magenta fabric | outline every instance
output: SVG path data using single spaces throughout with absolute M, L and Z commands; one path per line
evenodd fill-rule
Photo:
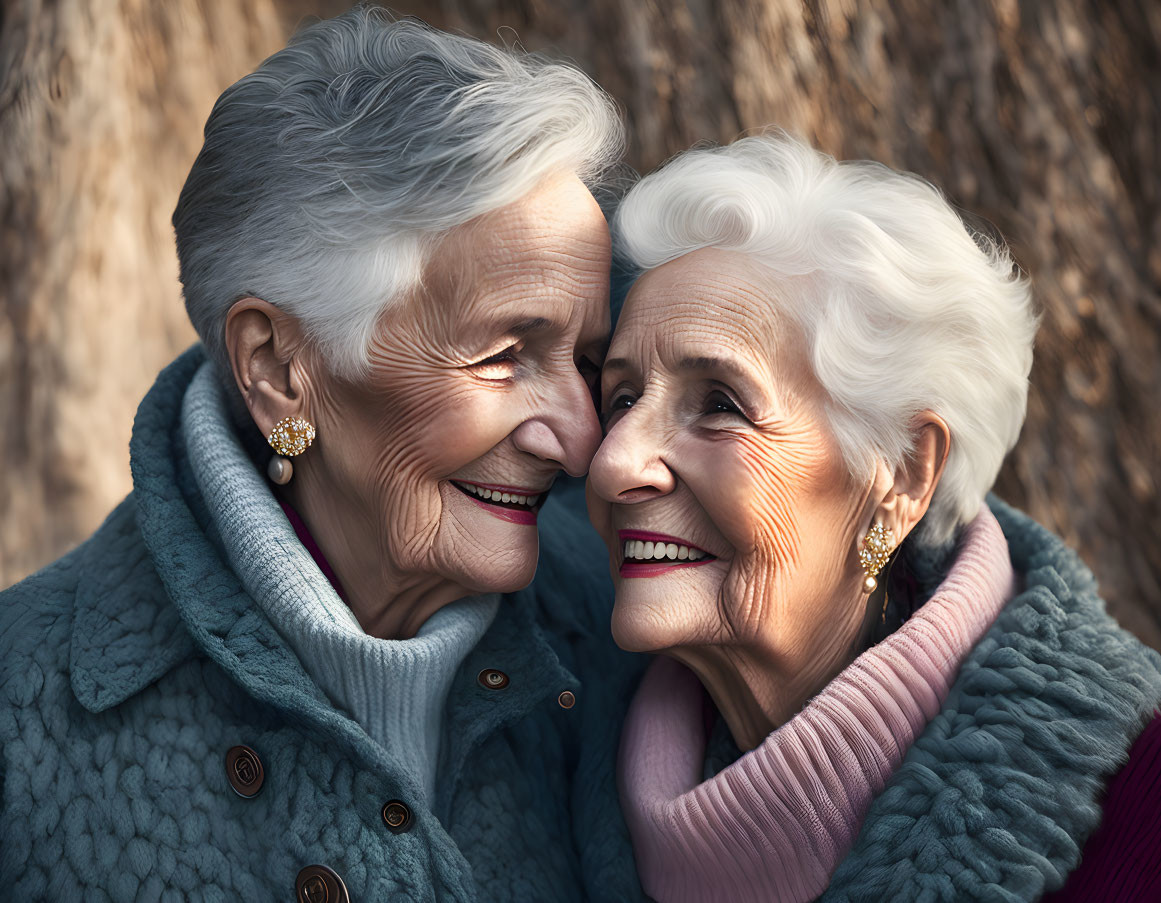
M 755 748 L 708 781 L 701 781 L 706 745 L 701 686 L 695 675 L 671 659 L 658 658 L 646 673 L 626 720 L 619 762 L 620 792 L 645 892 L 658 901 L 808 901 L 821 894 L 854 841 L 869 808 L 914 741 L 942 705 L 962 663 L 1014 593 L 1015 581 L 1006 541 L 994 516 L 985 508 L 967 528 L 953 568 L 933 596 L 901 628 L 857 658 L 796 715 Z
M 1096 901 L 1161 901 L 1161 711 L 1158 711 L 1131 748 L 1128 762 L 1109 785 L 1100 826 L 1084 847 L 1080 866 L 1072 872 L 1061 890 L 1044 898 L 1044 903 L 1092 903 Z

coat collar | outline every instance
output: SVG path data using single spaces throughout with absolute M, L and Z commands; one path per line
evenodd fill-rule
M 228 562 L 193 479 L 180 430 L 181 405 L 186 387 L 207 357 L 200 345 L 193 347 L 163 371 L 137 411 L 130 449 L 135 492 L 118 507 L 86 546 L 81 562 L 70 653 L 71 681 L 77 699 L 90 711 L 100 712 L 132 697 L 177 665 L 199 655 L 211 659 L 252 697 L 348 746 L 350 752 L 383 768 L 391 768 L 382 749 L 353 720 L 334 708 L 245 589 Z M 579 686 L 576 679 L 561 663 L 534 616 L 537 595 L 530 589 L 504 599 L 492 627 L 460 667 L 449 695 L 448 726 L 462 723 L 464 728 L 451 730 L 446 762 L 457 775 L 473 745 L 491 730 L 515 720 L 551 695 Z M 488 693 L 476 684 L 475 673 L 490 666 L 508 672 L 512 685 L 501 694 Z
M 95 536 L 86 545 L 81 554 L 70 651 L 70 680 L 77 699 L 90 712 L 99 713 L 126 700 L 196 653 L 195 647 L 174 606 L 158 602 L 165 599 L 165 589 L 158 578 L 137 527 L 135 501 L 130 495 L 111 514 Z
M 854 847 L 834 875 L 823 900 L 895 900 L 971 898 L 1035 899 L 1057 888 L 1079 860 L 1081 847 L 1100 821 L 1102 792 L 1161 697 L 1161 657 L 1118 626 L 1107 614 L 1091 573 L 1062 541 L 1024 515 L 993 498 L 988 500 L 1006 535 L 1013 564 L 1026 583 L 966 661 L 946 701 L 873 804 Z
M 123 702 L 196 653 L 195 646 L 175 606 L 166 603 L 166 590 L 138 525 L 138 493 L 136 489 L 110 515 L 81 551 L 70 651 L 70 680 L 78 701 L 94 714 Z M 169 438 L 158 433 L 164 422 L 161 410 L 166 400 L 180 399 L 180 391 L 206 357 L 201 345 L 191 348 L 165 369 L 138 409 L 131 446 L 135 483 L 138 462 L 133 448 L 141 446 L 142 433 L 149 438 L 148 448 L 161 443 L 168 447 Z M 165 455 L 164 447 L 148 456 L 153 484 L 165 463 L 151 459 Z

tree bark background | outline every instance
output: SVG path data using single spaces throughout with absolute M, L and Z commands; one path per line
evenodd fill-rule
M 920 174 L 942 188 L 975 226 L 1001 233 L 1032 280 L 1043 315 L 1027 423 L 996 490 L 1065 538 L 1095 570 L 1114 616 L 1144 640 L 1161 649 L 1161 558 L 1151 548 L 1161 532 L 1157 461 L 1161 460 L 1161 347 L 1161 6 L 1149 0 L 681 0 L 436 0 L 395 5 L 440 27 L 572 58 L 623 104 L 630 133 L 629 163 L 644 172 L 697 141 L 722 142 L 772 123 L 798 132 L 838 157 L 868 157 Z M 0 415 L 0 587 L 14 581 L 81 540 L 128 489 L 127 444 L 132 412 L 157 370 L 192 339 L 179 296 L 169 215 L 200 142 L 200 130 L 218 92 L 282 44 L 304 15 L 333 15 L 350 4 L 323 0 L 176 0 L 162 4 L 84 0 L 0 0 Z

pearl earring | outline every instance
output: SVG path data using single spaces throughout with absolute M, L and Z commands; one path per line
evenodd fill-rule
M 872 594 L 877 587 L 876 577 L 888 561 L 894 548 L 893 534 L 880 522 L 875 522 L 864 538 L 858 557 L 865 574 L 862 589 L 865 594 Z
M 268 477 L 277 485 L 287 485 L 293 476 L 293 466 L 290 458 L 303 453 L 311 444 L 316 436 L 316 430 L 310 422 L 298 416 L 289 416 L 282 419 L 275 424 L 267 440 L 276 453 L 269 463 L 267 469 Z

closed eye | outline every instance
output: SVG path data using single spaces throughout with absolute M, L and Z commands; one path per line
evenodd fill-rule
M 498 381 L 507 380 L 514 375 L 517 362 L 515 355 L 517 345 L 513 345 L 482 360 L 468 365 L 469 369 L 477 376 L 483 379 Z

